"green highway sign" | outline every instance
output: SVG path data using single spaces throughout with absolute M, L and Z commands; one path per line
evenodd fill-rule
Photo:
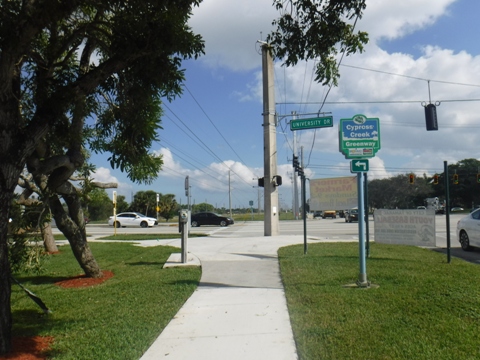
M 333 127 L 333 118 L 332 116 L 328 116 L 326 117 L 322 117 L 302 119 L 291 120 L 290 123 L 290 128 L 292 131 L 309 129 L 327 127 Z
M 367 172 L 369 169 L 369 163 L 368 159 L 354 159 L 356 160 L 352 160 L 350 164 L 350 168 L 352 173 L 365 172 Z
M 339 143 L 340 151 L 347 159 L 366 158 L 374 157 L 376 153 L 380 148 L 380 126 L 378 118 L 368 118 L 364 115 L 359 114 L 350 119 L 340 119 L 339 128 Z

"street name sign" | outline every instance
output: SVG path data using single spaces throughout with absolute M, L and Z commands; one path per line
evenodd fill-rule
M 350 164 L 351 172 L 354 173 L 363 172 L 367 172 L 369 169 L 369 163 L 368 159 L 354 159 L 356 160 L 352 160 Z
M 290 123 L 290 128 L 292 131 L 309 129 L 327 127 L 333 127 L 333 118 L 332 116 L 328 116 L 326 117 L 319 117 L 315 118 L 299 119 L 291 120 Z
M 364 115 L 359 114 L 349 119 L 340 119 L 339 128 L 339 142 L 340 152 L 344 154 L 347 159 L 366 158 L 374 157 L 376 153 L 380 148 L 380 126 L 378 118 L 368 118 Z

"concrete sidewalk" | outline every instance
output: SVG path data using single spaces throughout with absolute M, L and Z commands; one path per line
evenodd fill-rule
M 209 360 L 224 359 L 234 360 L 298 359 L 283 288 L 280 276 L 277 255 L 278 248 L 286 245 L 302 243 L 303 236 L 279 236 L 275 237 L 231 238 L 189 238 L 188 251 L 188 265 L 202 264 L 202 275 L 200 285 L 143 356 L 141 360 L 162 359 L 178 360 L 183 359 Z M 171 261 L 172 266 L 179 262 L 179 253 Z M 174 240 L 167 244 L 180 247 L 179 240 Z

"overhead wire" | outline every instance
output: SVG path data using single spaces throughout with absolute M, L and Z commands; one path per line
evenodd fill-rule
M 181 122 L 184 126 L 183 128 L 181 127 L 173 121 L 172 122 L 183 132 L 198 144 L 202 148 L 208 153 L 216 159 L 234 174 L 242 181 L 247 185 L 251 186 L 251 184 L 249 183 L 227 165 L 224 160 L 223 160 L 203 141 L 190 129 L 184 121 L 180 119 L 180 118 L 168 105 L 164 104 L 165 107 L 174 115 L 177 120 Z M 193 139 L 185 130 L 186 128 L 193 136 L 196 140 Z
M 439 80 L 435 80 L 418 77 L 410 76 L 408 75 L 389 72 L 375 69 L 372 69 L 356 66 L 345 64 L 339 64 L 339 66 L 347 67 L 357 69 L 368 71 L 401 77 L 408 78 L 416 80 L 427 81 L 446 84 L 455 85 L 465 86 L 476 87 L 480 87 L 480 85 L 476 84 L 472 84 L 455 82 Z
M 212 120 L 200 104 L 193 94 L 186 85 L 184 83 L 184 87 L 201 110 L 205 116 L 206 117 L 217 132 L 229 147 L 241 162 L 245 164 L 245 162 L 235 150 L 231 145 Z

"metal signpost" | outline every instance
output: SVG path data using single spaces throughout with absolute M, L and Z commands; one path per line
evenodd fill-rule
M 117 223 L 116 218 L 116 214 L 117 196 L 117 192 L 115 191 L 113 191 L 112 195 L 112 199 L 114 210 L 113 208 L 114 224 L 114 236 L 116 236 L 116 225 Z
M 341 119 L 339 125 L 339 149 L 346 159 L 352 159 L 350 166 L 351 172 L 357 174 L 358 207 L 359 252 L 360 271 L 357 283 L 358 287 L 371 287 L 367 279 L 366 267 L 365 224 L 365 192 L 364 175 L 369 169 L 369 165 L 368 158 L 372 158 L 380 148 L 380 127 L 378 118 L 368 118 L 364 115 L 359 114 L 349 119 Z
M 333 127 L 333 116 L 325 116 L 323 117 L 310 118 L 300 119 L 295 119 L 290 121 L 290 127 L 291 131 L 311 129 L 329 127 Z M 294 151 L 293 157 L 294 155 L 293 166 L 296 173 L 297 171 L 302 181 L 302 200 L 303 204 L 302 209 L 302 213 L 304 232 L 304 254 L 308 253 L 307 252 L 307 240 L 306 217 L 306 196 L 305 192 L 306 184 L 306 178 L 303 167 L 298 162 L 298 156 L 297 158 Z

